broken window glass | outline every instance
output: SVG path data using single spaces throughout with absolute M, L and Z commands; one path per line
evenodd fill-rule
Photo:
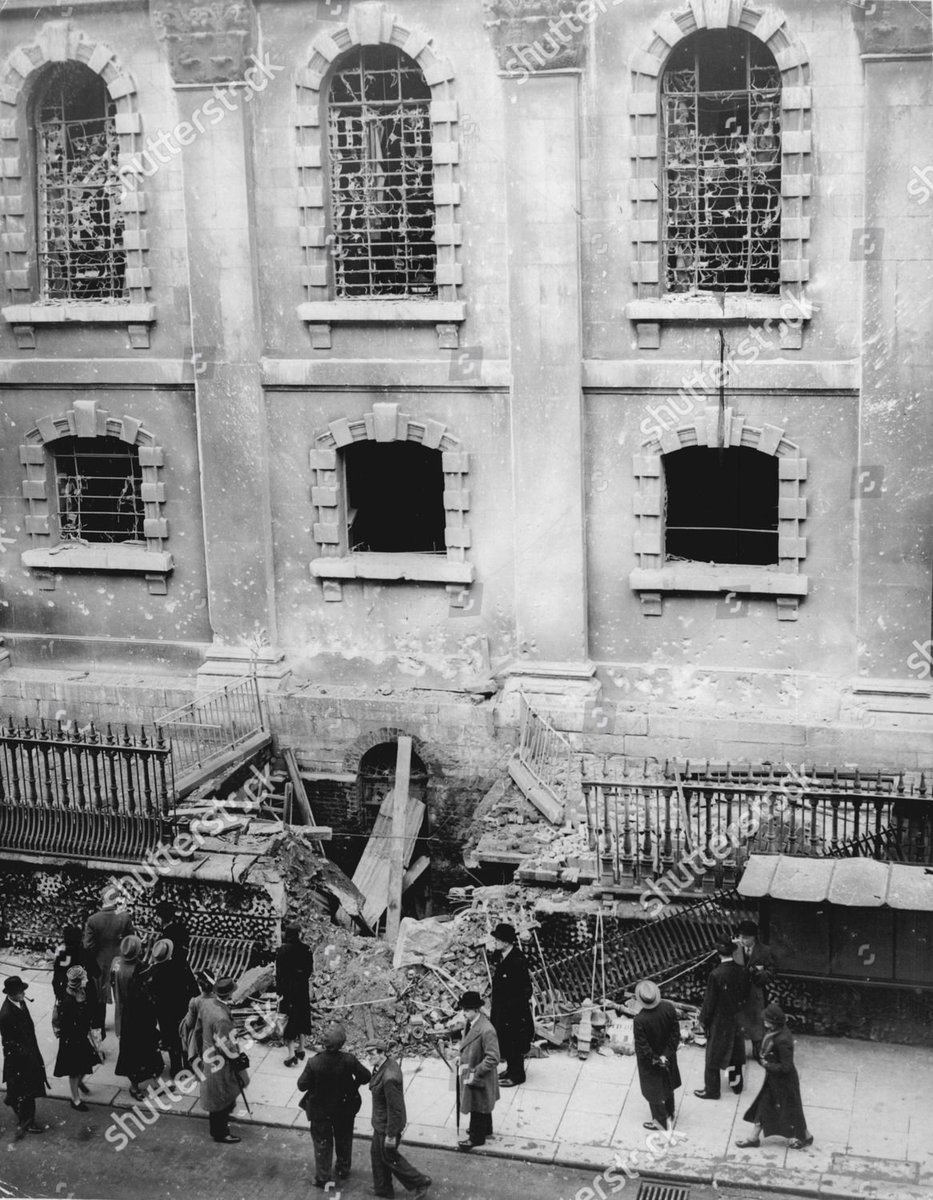
M 429 88 L 417 63 L 392 46 L 362 46 L 337 70 L 329 89 L 328 132 L 335 288 L 337 297 L 432 297 L 436 295 L 436 268 L 434 184 Z
M 781 154 L 781 76 L 772 54 L 764 44 L 738 29 L 694 33 L 673 52 L 662 78 L 662 107 L 664 171 L 664 209 L 663 226 L 666 284 L 668 292 L 737 292 L 776 295 L 780 290 Z
M 137 448 L 112 437 L 84 438 L 70 437 L 56 440 L 53 444 L 61 539 L 65 541 L 110 542 L 144 541 L 144 507 L 141 497 L 142 476 Z
M 410 441 L 378 443 L 369 440 L 352 443 L 343 451 L 347 488 L 349 551 L 446 553 L 446 515 L 443 503 L 444 480 L 441 453 Z
M 667 561 L 694 561 L 727 564 L 768 565 L 778 563 L 778 458 L 747 447 L 717 448 L 687 447 L 663 456 L 666 491 L 665 555 Z

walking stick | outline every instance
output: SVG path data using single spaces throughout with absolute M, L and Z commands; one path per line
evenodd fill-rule
M 455 1086 L 455 1097 L 456 1131 L 459 1138 L 460 1112 L 460 1088 L 459 1065 L 458 1065 L 454 1082 Z M 453 1071 L 451 1064 L 441 1048 L 439 1042 L 435 1041 L 435 1048 L 449 1070 Z
M 247 1099 L 241 1078 L 238 1071 L 234 1068 L 233 1073 L 236 1080 L 241 1097 L 248 1113 L 252 1116 L 252 1112 Z

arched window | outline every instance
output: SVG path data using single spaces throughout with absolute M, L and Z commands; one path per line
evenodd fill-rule
M 746 447 L 713 448 L 694 446 L 663 455 L 666 507 L 664 561 L 687 561 L 730 564 L 768 565 L 778 563 L 778 538 L 779 486 L 777 457 Z
M 433 297 L 437 295 L 436 270 L 434 171 L 432 147 L 431 90 L 418 63 L 397 48 L 384 44 L 355 47 L 338 63 L 330 83 L 327 102 L 331 234 L 334 292 L 337 298 L 374 297 Z
M 662 256 L 665 288 L 669 292 L 726 292 L 778 294 L 781 280 L 781 74 L 772 52 L 764 43 L 740 29 L 701 29 L 680 42 L 670 55 L 661 78 L 663 171 Z
M 102 77 L 79 62 L 50 63 L 34 97 L 35 156 L 37 189 L 36 204 L 40 290 L 41 300 L 106 300 L 126 298 L 126 257 L 123 244 L 124 218 L 120 203 L 121 188 L 118 170 L 119 141 L 115 123 L 116 106 Z
M 51 442 L 48 447 L 54 459 L 60 540 L 116 543 L 137 542 L 144 544 L 144 506 L 141 498 L 142 472 L 137 447 L 114 437 L 64 437 Z

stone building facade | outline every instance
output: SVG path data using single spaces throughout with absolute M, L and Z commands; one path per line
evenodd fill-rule
M 386 729 L 412 733 L 439 800 L 462 815 L 495 777 L 514 744 L 516 692 L 532 693 L 582 748 L 602 753 L 917 767 L 929 761 L 933 456 L 929 275 L 933 244 L 933 101 L 929 4 L 726 0 L 291 0 L 193 4 L 98 0 L 70 8 L 9 0 L 0 11 L 2 210 L 0 300 L 0 626 L 6 647 L 1 703 L 12 712 L 143 721 L 253 667 L 262 677 L 275 727 L 331 798 Z

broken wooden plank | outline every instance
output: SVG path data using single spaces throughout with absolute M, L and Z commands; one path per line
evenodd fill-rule
M 403 892 L 412 886 L 430 865 L 430 857 L 425 855 L 418 858 L 405 872 L 402 881 L 402 888 Z
M 397 750 L 392 810 L 392 836 L 389 845 L 389 868 L 386 913 L 386 938 L 390 945 L 394 945 L 398 937 L 401 914 L 401 905 L 405 864 L 403 862 L 407 806 L 409 794 L 412 741 L 410 736 L 400 735 L 397 740 Z
M 551 824 L 562 824 L 564 819 L 564 806 L 545 785 L 541 783 L 527 766 L 515 754 L 508 764 L 509 774 L 524 795 L 546 818 Z
M 389 884 L 389 840 L 392 834 L 392 807 L 393 797 L 391 792 L 384 800 L 359 863 L 353 877 L 353 882 L 367 898 L 363 916 L 369 925 L 374 926 L 386 910 Z M 423 802 L 409 796 L 406 818 L 403 848 L 403 866 L 409 866 L 426 809 Z

